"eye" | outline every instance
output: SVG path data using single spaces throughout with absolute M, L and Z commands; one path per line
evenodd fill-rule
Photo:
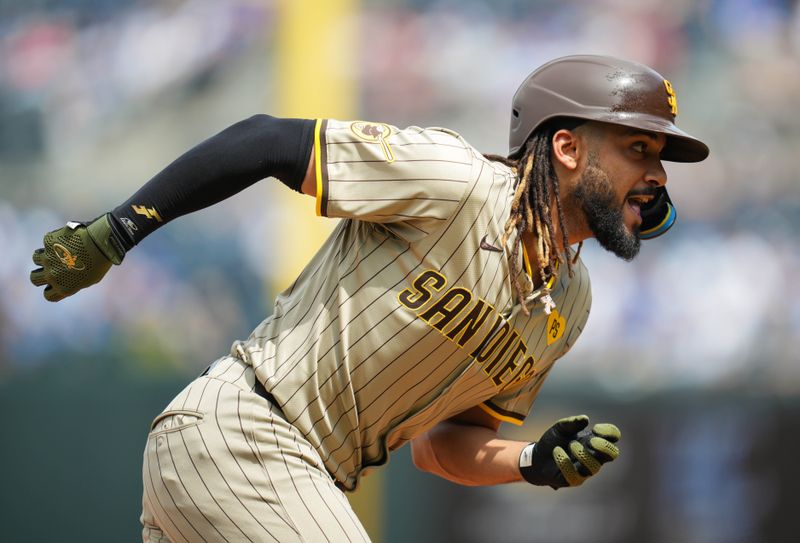
M 641 154 L 645 154 L 647 151 L 647 147 L 648 149 L 647 143 L 646 143 L 642 141 L 638 141 L 632 145 L 631 148 L 636 152 Z

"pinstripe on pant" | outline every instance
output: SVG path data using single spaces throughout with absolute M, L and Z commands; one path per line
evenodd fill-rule
M 255 378 L 252 368 L 236 358 L 219 359 L 207 375 L 198 378 L 182 391 L 153 422 L 144 453 L 143 476 L 144 489 L 142 521 L 144 542 L 167 541 L 248 541 L 311 542 L 368 541 L 368 537 L 343 494 L 326 471 L 318 454 L 299 431 L 287 423 L 279 409 L 254 392 Z

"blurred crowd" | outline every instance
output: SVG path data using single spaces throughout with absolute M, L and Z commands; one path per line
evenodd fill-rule
M 595 304 L 583 337 L 555 372 L 563 378 L 629 392 L 688 387 L 751 387 L 787 394 L 800 392 L 800 236 L 800 154 L 800 11 L 796 0 L 623 1 L 363 0 L 358 17 L 356 76 L 361 90 L 359 117 L 406 125 L 441 125 L 457 130 L 481 151 L 504 153 L 511 94 L 530 69 L 558 55 L 597 52 L 628 57 L 654 66 L 672 81 L 678 95 L 678 125 L 709 143 L 712 157 L 700 165 L 666 165 L 680 221 L 666 237 L 646 242 L 640 257 L 629 265 L 588 243 L 583 254 L 592 275 Z M 217 98 L 242 88 L 237 106 L 252 113 L 270 110 L 273 29 L 280 24 L 274 2 L 253 0 L 95 1 L 20 2 L 0 1 L 0 212 L 0 284 L 0 371 L 21 371 L 30 365 L 57 364 L 65 352 L 101 357 L 112 349 L 152 368 L 198 368 L 226 350 L 231 340 L 246 335 L 271 308 L 272 253 L 264 231 L 282 227 L 261 186 L 216 208 L 169 225 L 133 251 L 110 280 L 54 307 L 27 283 L 30 255 L 44 232 L 72 218 L 88 218 L 118 204 L 167 162 L 191 144 L 224 127 L 230 101 Z M 168 115 L 171 122 L 137 133 L 147 118 Z M 253 90 L 253 73 L 263 73 L 263 88 Z M 116 184 L 107 177 L 114 167 L 121 170 Z
M 175 87 L 201 84 L 225 58 L 235 54 L 264 30 L 264 7 L 257 2 L 192 0 L 159 2 L 154 1 L 61 0 L 55 1 L 0 2 L 0 32 L 2 59 L 0 66 L 0 115 L 3 119 L 0 143 L 0 157 L 11 160 L 32 156 L 62 154 L 72 150 L 72 145 L 89 146 L 106 133 L 104 128 L 122 112 L 147 107 L 163 93 Z

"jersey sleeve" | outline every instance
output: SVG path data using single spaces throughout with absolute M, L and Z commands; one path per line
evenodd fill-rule
M 437 228 L 453 215 L 473 176 L 473 150 L 457 133 L 445 129 L 412 127 L 401 129 L 387 124 L 361 121 L 345 122 L 333 120 L 318 120 L 315 130 L 315 145 L 317 214 L 321 216 L 358 219 L 382 224 L 410 242 L 419 239 Z
M 544 382 L 553 365 L 538 373 L 518 387 L 504 392 L 480 404 L 479 407 L 497 419 L 517 425 L 522 425 L 531 410 Z

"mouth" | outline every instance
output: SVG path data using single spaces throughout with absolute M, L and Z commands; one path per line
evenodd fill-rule
M 634 195 L 630 195 L 626 198 L 624 206 L 628 212 L 634 215 L 637 223 L 641 223 L 641 207 L 647 204 L 653 200 L 655 196 L 650 194 L 636 194 Z

